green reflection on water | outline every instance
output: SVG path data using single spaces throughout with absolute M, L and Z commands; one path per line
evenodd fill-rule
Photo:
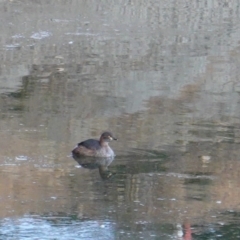
M 209 224 L 210 225 L 205 226 L 206 230 L 204 230 L 200 233 L 193 233 L 192 237 L 193 237 L 194 240 L 208 240 L 210 239 L 215 240 L 219 239 L 226 240 L 233 240 L 240 239 L 240 231 L 239 224 L 229 224 L 222 226 L 217 225 L 213 225 Z M 198 226 L 194 226 L 192 227 L 197 229 L 200 227 Z

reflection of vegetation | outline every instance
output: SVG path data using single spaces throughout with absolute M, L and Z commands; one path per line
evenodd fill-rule
M 132 160 L 135 162 L 123 164 L 113 166 L 112 168 L 115 168 L 115 172 L 118 174 L 134 174 L 147 173 L 160 172 L 164 172 L 166 171 L 166 167 L 163 166 L 163 161 L 155 160 L 157 161 L 134 161 L 134 159 Z
M 11 93 L 3 95 L 2 95 L 1 99 L 0 104 L 1 111 L 2 113 L 12 111 L 12 112 L 16 112 L 18 113 L 23 111 L 25 107 L 23 101 L 22 103 L 21 99 L 17 99 L 16 95 L 17 96 L 22 95 L 17 92 L 13 93 Z
M 191 178 L 193 179 L 189 178 L 191 179 L 186 179 L 184 180 L 184 184 L 194 184 L 203 186 L 204 185 L 209 185 L 213 182 L 212 181 L 211 179 L 201 178 Z
M 202 233 L 197 232 L 192 234 L 193 239 L 198 240 L 218 239 L 226 240 L 227 238 L 228 240 L 233 239 L 231 240 L 239 239 L 240 233 L 240 229 L 239 224 L 235 223 L 236 224 L 230 224 L 221 226 L 216 224 L 214 225 L 212 224 L 208 226 L 205 227 L 207 228 L 203 230 Z M 200 227 L 198 226 L 191 226 L 195 229 L 197 229 Z
M 6 109 L 7 111 L 20 112 L 24 111 L 25 105 L 24 100 L 29 96 L 32 91 L 33 87 L 35 81 L 32 79 L 30 80 L 29 76 L 26 76 L 22 78 L 22 87 L 14 92 L 10 92 L 3 94 L 2 103 L 1 109 Z
M 75 214 L 71 213 L 71 214 L 64 212 L 56 212 L 52 213 L 46 213 L 39 215 L 39 219 L 41 219 L 41 218 L 45 220 L 51 224 L 51 223 L 54 224 L 60 223 L 63 224 L 71 224 L 72 221 L 77 222 L 82 222 L 83 220 L 82 218 L 79 218 L 78 214 Z M 35 217 L 37 215 L 33 213 L 32 213 Z M 87 219 L 83 219 L 85 220 L 89 220 L 90 219 L 85 218 Z
M 166 153 L 157 151 L 158 150 L 148 150 L 147 152 L 151 154 L 152 154 L 152 158 L 156 158 L 154 159 L 159 158 L 164 159 L 168 158 L 168 155 Z
M 171 239 L 170 235 L 174 234 L 175 228 L 176 227 L 172 224 L 168 223 L 164 224 L 165 223 L 158 223 L 146 222 L 142 223 L 141 221 L 138 222 L 133 225 L 135 226 L 131 226 L 124 224 L 118 223 L 118 232 L 121 230 L 122 230 L 121 239 L 125 239 L 129 238 L 129 232 L 131 235 L 131 239 L 139 239 L 140 235 L 141 237 L 141 232 L 143 231 L 151 233 L 152 235 L 156 235 L 158 237 L 154 237 L 151 239 Z
M 202 130 L 189 130 L 189 134 L 191 134 L 198 137 L 207 138 L 215 138 L 213 137 L 217 134 L 213 131 L 205 130 L 200 129 Z
M 240 219 L 240 212 L 236 212 L 228 211 L 229 212 L 224 212 L 221 214 L 225 217 L 229 217 L 231 219 L 236 219 L 236 218 Z
M 17 105 L 13 106 L 9 109 L 7 110 L 11 110 L 17 112 L 22 112 L 24 110 L 24 106 L 22 105 Z
M 29 96 L 32 91 L 34 86 L 34 82 L 37 82 L 33 80 L 35 79 L 32 79 L 28 76 L 24 76 L 22 79 L 22 85 L 21 89 L 20 89 L 15 92 L 11 92 L 6 94 L 8 97 L 16 99 L 24 99 Z
M 199 194 L 199 193 L 195 196 L 189 196 L 185 198 L 188 200 L 192 200 L 201 201 L 208 200 L 209 199 L 207 194 L 201 193 L 203 194 Z
M 9 96 L 7 97 L 14 98 L 22 98 L 23 96 L 23 95 L 22 91 L 17 90 L 19 91 L 15 92 L 13 92 L 6 94 Z
M 191 134 L 200 138 L 206 138 L 213 139 L 216 137 L 222 137 L 225 143 L 226 142 L 233 142 L 235 137 L 235 128 L 232 126 L 223 127 L 221 126 L 216 125 L 214 126 L 210 126 L 212 127 L 208 129 L 190 130 L 189 129 L 189 134 Z
M 139 149 L 134 149 L 134 153 L 132 157 L 135 158 L 139 155 L 139 159 L 143 158 L 154 159 L 167 159 L 169 157 L 165 152 L 161 152 L 156 150 L 149 150 L 141 149 L 137 148 Z M 129 158 L 131 158 L 131 155 L 128 155 Z

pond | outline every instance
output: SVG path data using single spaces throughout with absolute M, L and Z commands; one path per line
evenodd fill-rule
M 0 204 L 0 240 L 31 239 L 51 240 L 58 239 L 176 239 L 180 240 L 240 239 L 240 190 L 239 186 L 240 174 L 239 148 L 240 138 L 240 40 L 239 1 L 190 1 L 121 1 L 117 2 L 84 0 L 63 1 L 10 1 L 2 0 L 0 4 L 1 23 L 0 94 Z M 78 142 L 91 138 L 98 138 L 105 129 L 111 131 L 119 140 L 109 143 L 117 156 L 112 159 L 72 158 L 71 151 Z

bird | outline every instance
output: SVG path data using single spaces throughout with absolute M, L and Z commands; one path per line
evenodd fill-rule
M 115 155 L 114 151 L 113 151 L 109 145 L 109 142 L 113 140 L 117 140 L 117 138 L 113 137 L 112 133 L 107 131 L 102 133 L 99 140 L 93 139 L 89 139 L 81 142 L 77 144 L 77 145 L 72 151 L 73 158 L 74 157 L 88 156 L 93 157 L 114 157 Z

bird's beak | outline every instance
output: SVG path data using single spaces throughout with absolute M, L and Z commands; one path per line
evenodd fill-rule
M 111 140 L 116 140 L 118 139 L 110 136 L 108 137 L 109 139 L 109 140 L 113 141 Z

